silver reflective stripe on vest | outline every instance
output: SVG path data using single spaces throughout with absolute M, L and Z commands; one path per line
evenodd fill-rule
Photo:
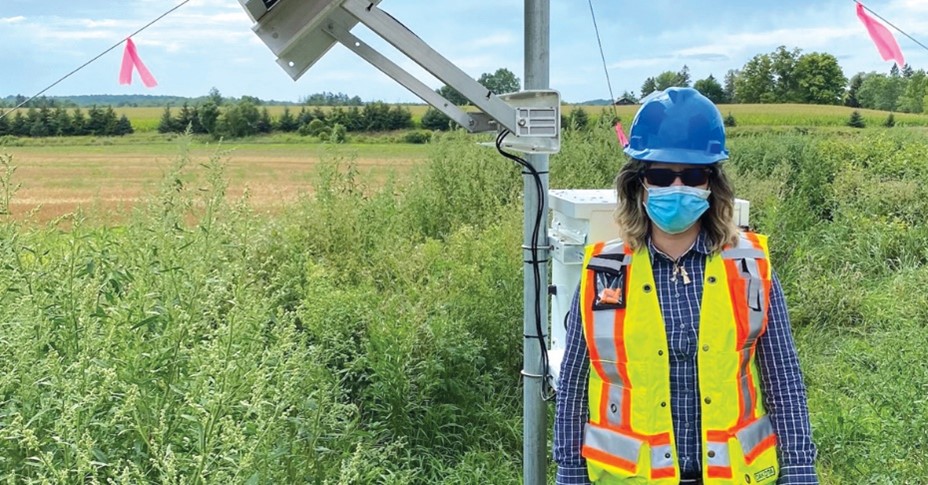
M 618 457 L 633 464 L 637 464 L 642 444 L 641 440 L 604 428 L 599 427 L 588 423 L 585 428 L 584 445 L 598 450 L 610 455 Z
M 652 470 L 662 468 L 672 468 L 674 465 L 674 461 L 672 453 L 672 447 L 669 445 L 661 445 L 659 446 L 653 446 L 650 453 L 651 459 L 651 466 Z
M 742 421 L 751 418 L 755 404 L 751 396 L 751 383 L 747 373 L 747 367 L 749 363 L 749 355 L 750 349 L 745 349 L 741 351 L 741 369 L 739 375 L 739 384 L 741 388 L 741 394 L 743 401 L 743 412 L 740 418 Z
M 724 250 L 721 255 L 723 259 L 762 259 L 766 257 L 763 251 L 756 248 L 751 244 L 749 242 L 748 247 L 744 247 L 743 243 L 748 240 L 742 238 L 739 242 L 739 247 Z
M 740 444 L 745 455 L 751 454 L 763 440 L 774 434 L 773 428 L 768 416 L 764 415 L 749 425 L 737 432 L 736 436 Z
M 596 310 L 592 312 L 593 314 L 593 337 L 605 375 L 601 377 L 610 382 L 618 383 L 622 382 L 616 363 L 618 359 L 616 352 L 615 341 L 615 322 L 616 314 L 615 310 Z
M 590 259 L 587 268 L 595 270 L 608 270 L 615 273 L 619 273 L 622 269 L 622 267 L 628 265 L 628 262 L 624 260 L 621 261 L 597 256 Z
M 727 442 L 721 443 L 709 441 L 707 446 L 708 448 L 707 452 L 712 452 L 707 457 L 709 466 L 730 467 L 731 465 L 729 453 L 729 446 Z
M 619 426 L 622 424 L 623 398 L 623 388 L 620 381 L 613 383 L 605 383 L 604 385 L 608 386 L 608 403 L 606 411 L 605 420 L 608 424 L 615 426 Z

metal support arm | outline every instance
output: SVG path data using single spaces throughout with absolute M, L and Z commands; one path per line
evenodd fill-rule
M 512 132 L 516 132 L 516 117 L 515 110 L 459 68 L 445 58 L 392 17 L 381 10 L 374 4 L 366 0 L 345 0 L 342 7 L 369 28 L 437 78 L 461 93 L 477 107 Z

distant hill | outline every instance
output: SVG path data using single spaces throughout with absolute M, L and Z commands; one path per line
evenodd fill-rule
M 608 99 L 593 99 L 595 100 L 590 100 L 582 102 L 577 104 L 581 105 L 592 106 L 609 106 L 613 103 Z

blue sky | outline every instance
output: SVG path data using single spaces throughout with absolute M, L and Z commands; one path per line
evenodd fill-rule
M 852 0 L 774 1 L 708 0 L 593 0 L 614 95 L 627 90 L 638 92 L 645 78 L 688 65 L 693 81 L 711 74 L 721 80 L 729 69 L 738 69 L 755 54 L 772 52 L 779 45 L 835 55 L 848 78 L 856 72 L 888 72 L 892 62 L 881 59 L 857 17 Z M 319 91 L 341 92 L 367 100 L 419 102 L 417 97 L 346 49 L 338 45 L 296 82 L 275 64 L 275 57 L 251 30 L 251 20 L 236 0 L 193 0 L 134 38 L 140 55 L 160 83 L 154 90 L 143 87 L 137 77 L 131 86 L 119 86 L 117 78 L 123 47 L 113 50 L 46 93 L 50 95 L 121 94 L 204 95 L 214 86 L 225 96 L 253 95 L 262 98 L 294 101 Z M 0 0 L 0 96 L 16 94 L 32 95 L 177 4 L 180 0 Z M 505 66 L 523 80 L 523 0 L 383 0 L 380 6 L 474 78 Z M 560 91 L 564 102 L 575 102 L 610 97 L 587 0 L 551 0 L 551 87 Z M 928 45 L 928 0 L 873 0 L 863 3 L 923 43 Z M 442 85 L 359 25 L 352 31 L 434 88 Z M 928 69 L 928 51 L 893 30 L 910 66 Z

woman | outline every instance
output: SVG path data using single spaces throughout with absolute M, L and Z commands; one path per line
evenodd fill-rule
M 671 88 L 645 98 L 633 124 L 626 153 L 631 159 L 616 176 L 618 240 L 588 246 L 581 281 L 568 318 L 567 345 L 558 388 L 554 449 L 559 484 L 593 483 L 817 484 L 817 480 L 805 392 L 782 291 L 770 264 L 766 236 L 738 231 L 733 222 L 734 193 L 720 163 L 728 158 L 721 115 L 710 101 L 692 88 Z

